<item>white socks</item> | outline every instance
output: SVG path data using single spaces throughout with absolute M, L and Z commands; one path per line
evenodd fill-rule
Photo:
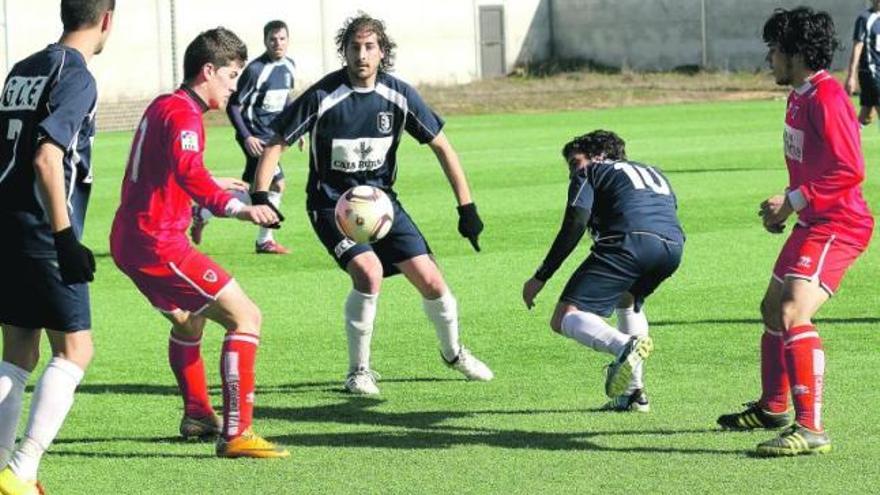
M 84 374 L 83 370 L 73 363 L 58 357 L 51 360 L 37 383 L 33 396 L 28 423 L 22 442 L 11 458 L 9 465 L 18 477 L 26 481 L 35 481 L 41 456 L 50 445 L 58 433 L 74 401 L 74 393 Z
M 606 323 L 604 319 L 592 313 L 577 311 L 573 311 L 564 316 L 562 320 L 562 334 L 580 343 L 597 351 L 611 354 L 615 356 L 619 355 L 631 338 Z
M 0 468 L 6 465 L 11 457 L 14 447 L 17 427 L 20 417 L 25 387 L 30 374 L 29 372 L 10 363 L 0 360 Z
M 345 327 L 348 341 L 349 363 L 349 372 L 354 371 L 359 368 L 370 369 L 370 348 L 374 322 L 376 315 L 378 294 L 366 294 L 352 289 L 346 300 L 344 308 Z
M 440 298 L 432 300 L 427 299 L 423 299 L 423 309 L 428 317 L 434 325 L 436 334 L 441 350 L 443 356 L 446 361 L 453 361 L 459 353 L 461 348 L 459 341 L 458 313 L 456 300 L 448 289 Z
M 632 306 L 627 308 L 617 308 L 617 328 L 623 333 L 632 336 L 648 336 L 648 323 L 644 311 L 636 312 Z M 625 394 L 632 393 L 635 389 L 644 389 L 643 374 L 644 361 L 637 366 L 633 370 L 632 378 Z
M 257 239 L 257 243 L 260 244 L 273 240 L 274 240 L 273 234 L 271 229 L 264 227 L 260 227 Z M 278 209 L 280 210 L 281 201 L 282 193 L 274 191 L 269 191 L 268 196 L 269 202 Z

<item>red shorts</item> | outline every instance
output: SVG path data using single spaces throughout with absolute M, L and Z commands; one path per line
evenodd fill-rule
M 219 295 L 232 281 L 232 277 L 210 258 L 197 250 L 192 249 L 180 259 L 153 265 L 134 267 L 119 266 L 123 272 L 128 275 L 153 306 L 163 312 L 170 313 L 181 310 L 197 313 L 201 312 L 210 304 L 217 299 Z
M 837 290 L 846 271 L 867 246 L 840 241 L 836 235 L 826 229 L 813 228 L 796 225 L 778 257 L 773 270 L 773 277 L 780 282 L 787 277 L 798 278 L 811 281 L 818 279 L 820 286 L 831 295 Z

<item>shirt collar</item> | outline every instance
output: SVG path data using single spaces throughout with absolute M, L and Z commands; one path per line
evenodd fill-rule
M 202 113 L 208 112 L 209 108 L 208 104 L 190 87 L 185 84 L 181 84 L 180 88 L 191 100 L 197 104 Z

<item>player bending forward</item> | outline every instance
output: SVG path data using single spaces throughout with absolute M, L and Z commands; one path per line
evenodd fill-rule
M 789 175 L 789 184 L 784 195 L 771 196 L 759 206 L 765 229 L 774 234 L 781 233 L 789 216 L 797 212 L 797 222 L 777 259 L 761 307 L 764 330 L 761 340 L 761 397 L 742 412 L 720 416 L 717 421 L 722 428 L 740 430 L 781 428 L 789 425 L 788 398 L 791 392 L 796 420 L 777 437 L 757 445 L 757 454 L 772 456 L 823 453 L 831 450 L 830 441 L 823 427 L 821 413 L 825 360 L 821 340 L 812 318 L 838 287 L 846 271 L 867 247 L 873 230 L 874 220 L 863 198 L 860 184 L 864 178 L 864 163 L 860 144 L 859 125 L 853 108 L 843 88 L 827 71 L 837 44 L 832 19 L 827 13 L 805 8 L 791 10 L 777 9 L 764 25 L 763 38 L 769 48 L 767 57 L 777 83 L 795 88 L 789 95 L 784 127 L 784 153 Z
M 392 64 L 395 45 L 387 36 L 382 22 L 363 14 L 347 21 L 336 37 L 338 51 L 346 63 L 345 67 L 326 76 L 296 99 L 274 122 L 276 136 L 265 149 L 258 166 L 253 204 L 269 204 L 267 190 L 284 146 L 292 144 L 309 131 L 311 147 L 309 173 L 306 190 L 308 214 L 317 236 L 342 269 L 350 275 L 353 287 L 345 302 L 344 313 L 349 353 L 349 371 L 345 384 L 346 390 L 358 394 L 377 394 L 376 374 L 370 369 L 370 345 L 382 278 L 402 272 L 423 296 L 423 308 L 435 327 L 444 362 L 472 380 L 488 381 L 493 377 L 491 370 L 460 344 L 457 304 L 432 256 L 426 240 L 398 201 L 392 188 L 397 174 L 396 152 L 404 130 L 421 143 L 427 143 L 435 153 L 452 187 L 459 205 L 459 231 L 478 249 L 477 239 L 483 228 L 457 155 L 442 131 L 443 121 L 425 103 L 413 88 L 387 73 Z M 334 206 L 340 195 L 351 187 L 364 184 L 382 188 L 394 203 L 394 221 L 389 235 L 373 245 L 356 244 L 341 233 L 334 220 Z
M 265 226 L 277 224 L 281 219 L 270 205 L 246 206 L 221 187 L 233 179 L 214 181 L 203 163 L 205 137 L 202 116 L 207 110 L 222 108 L 227 102 L 247 55 L 246 47 L 234 33 L 220 27 L 200 33 L 187 47 L 184 57 L 184 83 L 176 92 L 157 97 L 146 110 L 134 138 L 111 235 L 111 253 L 115 262 L 147 298 L 172 323 L 168 355 L 184 401 L 185 411 L 179 430 L 184 437 L 214 434 L 223 426 L 215 451 L 219 457 L 285 457 L 289 452 L 257 436 L 251 429 L 255 385 L 254 366 L 260 335 L 261 313 L 238 285 L 218 264 L 191 246 L 185 233 L 191 219 L 191 199 L 220 216 L 227 216 Z M 223 388 L 223 420 L 221 425 L 210 404 L 200 344 L 207 319 L 220 323 L 227 331 L 223 342 L 220 366 Z
M 643 306 L 645 300 L 662 282 L 673 274 L 680 264 L 685 237 L 676 215 L 677 201 L 667 179 L 654 167 L 627 160 L 624 141 L 613 132 L 597 130 L 568 142 L 561 152 L 569 167 L 570 181 L 568 199 L 561 228 L 546 257 L 534 276 L 524 283 L 522 297 L 528 308 L 532 308 L 537 295 L 589 229 L 594 239 L 591 253 L 570 278 L 558 302 L 550 323 L 553 330 L 597 351 L 616 356 L 606 372 L 605 393 L 612 399 L 604 407 L 611 410 L 648 412 L 649 404 L 643 381 L 643 360 L 648 357 L 653 347 Z M 616 309 L 618 320 L 616 329 L 604 321 Z

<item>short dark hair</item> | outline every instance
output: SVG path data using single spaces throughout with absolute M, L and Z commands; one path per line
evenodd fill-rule
M 234 32 L 222 27 L 218 27 L 201 33 L 187 46 L 184 56 L 184 80 L 189 81 L 196 77 L 205 64 L 210 63 L 219 68 L 225 66 L 234 61 L 244 64 L 248 58 L 246 45 Z
M 345 51 L 346 47 L 350 41 L 358 32 L 363 31 L 371 32 L 376 34 L 380 49 L 384 52 L 384 56 L 381 61 L 379 66 L 379 70 L 384 71 L 389 71 L 393 68 L 394 62 L 396 43 L 386 34 L 384 22 L 378 19 L 373 18 L 364 12 L 360 12 L 358 16 L 348 18 L 343 26 L 337 33 L 335 40 L 337 47 L 338 54 L 345 60 Z
M 284 21 L 280 20 L 272 20 L 265 24 L 263 31 L 263 36 L 264 40 L 268 37 L 270 33 L 278 30 L 283 29 L 289 34 L 289 30 L 287 25 Z
M 781 52 L 789 56 L 800 54 L 803 58 L 805 66 L 814 71 L 830 67 L 834 53 L 839 46 L 839 42 L 836 38 L 834 24 L 831 16 L 827 12 L 821 11 L 817 12 L 808 7 L 800 7 L 790 10 L 776 9 L 763 26 L 763 41 L 768 44 L 777 44 Z
M 111 11 L 115 10 L 115 0 L 61 0 L 61 16 L 64 32 L 71 32 L 82 28 L 94 26 L 100 19 L 102 14 L 107 11 Z
M 589 159 L 601 158 L 613 160 L 626 160 L 625 141 L 612 131 L 600 130 L 595 130 L 591 132 L 574 138 L 563 147 L 562 152 L 563 157 L 567 159 L 573 153 L 584 153 Z

